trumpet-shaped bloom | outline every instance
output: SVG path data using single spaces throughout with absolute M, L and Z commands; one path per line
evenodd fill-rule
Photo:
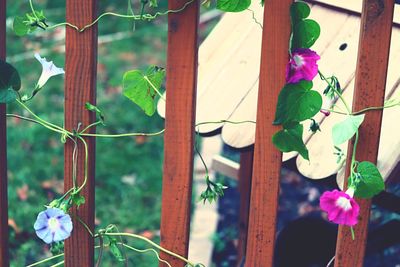
M 65 73 L 63 69 L 61 68 L 56 67 L 52 61 L 47 61 L 46 58 L 41 58 L 39 54 L 35 52 L 35 58 L 39 61 L 42 66 L 42 72 L 37 84 L 36 88 L 39 89 L 43 87 L 50 77 L 58 75 Z
M 293 51 L 290 60 L 287 66 L 286 79 L 287 83 L 296 83 L 302 80 L 312 81 L 314 77 L 318 74 L 318 66 L 316 62 L 321 58 L 315 51 L 309 49 L 303 48 L 299 48 L 294 50 Z
M 34 228 L 38 237 L 42 239 L 45 243 L 49 244 L 53 242 L 58 242 L 64 240 L 69 237 L 73 228 L 71 217 L 62 210 L 57 208 L 48 208 L 47 210 L 43 211 L 38 214 L 37 219 L 34 225 Z
M 336 190 L 324 192 L 320 199 L 320 205 L 321 209 L 327 212 L 329 221 L 339 224 L 344 225 L 352 226 L 357 224 L 360 207 L 353 198 L 354 192 L 354 188 L 350 188 L 345 192 Z

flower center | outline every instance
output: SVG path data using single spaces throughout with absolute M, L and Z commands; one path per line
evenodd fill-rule
M 294 55 L 293 58 L 294 62 L 296 66 L 296 67 L 300 67 L 304 64 L 304 60 L 302 56 L 300 55 Z
M 344 197 L 339 197 L 336 201 L 336 205 L 341 208 L 345 211 L 347 211 L 351 209 L 352 208 L 350 202 L 350 200 Z
M 50 229 L 50 230 L 54 232 L 55 231 L 59 228 L 59 221 L 55 218 L 53 217 L 49 219 L 48 222 L 48 226 Z

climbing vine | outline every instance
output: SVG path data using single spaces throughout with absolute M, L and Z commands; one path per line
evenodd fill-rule
M 272 141 L 281 152 L 298 152 L 304 159 L 311 160 L 303 138 L 306 121 L 311 121 L 309 128 L 314 134 L 322 134 L 314 116 L 320 112 L 328 116 L 330 112 L 342 114 L 345 118 L 332 128 L 333 143 L 339 156 L 343 158 L 343 153 L 338 146 L 354 138 L 354 149 L 350 152 L 352 156 L 348 189 L 344 192 L 337 190 L 325 192 L 320 198 L 321 208 L 328 213 L 328 219 L 336 223 L 351 226 L 357 225 L 359 206 L 353 197 L 370 198 L 384 190 L 384 182 L 376 166 L 370 162 L 358 162 L 356 158 L 358 131 L 364 120 L 364 113 L 373 110 L 399 106 L 400 101 L 395 99 L 388 100 L 383 107 L 372 107 L 352 113 L 342 94 L 342 89 L 336 76 L 325 76 L 318 68 L 319 55 L 311 49 L 319 37 L 321 29 L 317 22 L 309 18 L 310 8 L 305 2 L 293 2 L 290 10 L 292 30 L 289 47 L 289 60 L 286 73 L 286 83 L 279 95 L 273 124 L 283 127 L 273 135 Z M 110 134 L 88 133 L 92 127 L 104 125 L 104 115 L 101 108 L 86 102 L 86 110 L 96 113 L 97 121 L 81 130 L 79 125 L 72 131 L 42 118 L 29 108 L 28 103 L 36 98 L 51 77 L 64 74 L 64 70 L 36 53 L 35 57 L 42 66 L 42 74 L 31 92 L 21 92 L 21 78 L 17 70 L 10 64 L 0 60 L 0 103 L 14 103 L 30 115 L 7 114 L 8 117 L 16 117 L 42 126 L 51 131 L 59 134 L 62 144 L 71 139 L 74 145 L 73 156 L 73 187 L 65 190 L 65 194 L 47 204 L 45 210 L 39 213 L 34 228 L 38 237 L 58 251 L 63 248 L 63 241 L 69 237 L 73 227 L 70 211 L 73 206 L 78 208 L 85 203 L 85 198 L 81 193 L 86 184 L 88 176 L 88 145 L 83 137 L 116 138 L 132 136 L 154 136 L 163 134 L 164 129 L 153 133 L 130 133 Z M 69 27 L 79 32 L 85 31 L 108 16 L 112 16 L 135 21 L 150 21 L 169 14 L 181 12 L 196 0 L 185 1 L 179 9 L 151 14 L 144 13 L 145 7 L 157 7 L 157 0 L 140 0 L 141 7 L 137 15 L 133 11 L 130 0 L 128 2 L 128 14 L 105 12 L 90 23 L 81 28 L 68 22 L 61 22 L 50 26 L 46 19 L 45 10 L 36 10 L 33 1 L 29 0 L 30 11 L 23 15 L 14 18 L 13 28 L 16 35 L 21 36 L 34 33 L 39 30 L 47 31 L 60 27 Z M 121 248 L 125 248 L 138 252 L 153 252 L 159 260 L 169 266 L 171 265 L 159 257 L 158 250 L 182 260 L 187 266 L 198 267 L 205 265 L 193 262 L 164 248 L 143 236 L 127 233 L 121 233 L 115 225 L 110 225 L 93 233 L 79 217 L 78 223 L 83 224 L 93 238 L 99 240 L 99 245 L 95 247 L 101 251 L 96 266 L 100 266 L 102 251 L 107 246 L 118 261 L 125 261 Z M 156 66 L 149 66 L 146 71 L 132 70 L 125 73 L 122 78 L 123 95 L 140 107 L 146 115 L 151 116 L 155 113 L 157 99 L 165 101 L 162 88 L 166 74 L 164 68 Z M 225 186 L 209 179 L 208 170 L 196 146 L 194 147 L 205 167 L 207 188 L 200 196 L 200 200 L 211 202 L 224 194 Z M 251 4 L 251 0 L 216 0 L 216 9 L 227 12 L 238 12 L 248 9 Z M 84 178 L 82 184 L 78 184 L 76 167 L 79 144 L 83 144 L 83 153 L 85 160 Z M 140 250 L 126 244 L 121 237 L 130 237 L 147 242 L 153 248 Z M 322 109 L 323 97 L 342 102 L 346 108 L 345 112 L 332 108 Z M 313 81 L 316 77 L 326 82 L 327 86 L 322 95 L 313 88 Z M 35 263 L 28 266 L 38 266 L 63 257 L 63 253 L 55 253 L 54 256 Z M 218 122 L 204 122 L 199 124 L 224 122 L 229 123 L 245 123 L 222 120 Z M 204 0 L 203 5 L 210 6 L 211 0 Z M 61 262 L 53 266 L 64 264 Z

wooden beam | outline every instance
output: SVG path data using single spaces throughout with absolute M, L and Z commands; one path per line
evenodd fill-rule
M 8 239 L 9 235 L 8 230 L 8 196 L 7 192 L 8 188 L 7 177 L 7 156 L 6 115 L 6 104 L 0 104 L 0 234 L 1 238 L 0 247 L 0 266 L 9 266 L 9 243 Z M 6 54 L 6 0 L 0 0 L 0 59 L 5 60 Z
M 359 110 L 371 106 L 382 106 L 384 102 L 386 80 L 388 64 L 394 4 L 394 0 L 364 0 L 363 4 L 358 55 L 355 82 L 355 93 L 353 103 L 353 110 Z M 360 206 L 360 214 L 358 224 L 354 227 L 355 233 L 355 240 L 352 239 L 349 227 L 345 226 L 340 226 L 338 235 L 335 262 L 335 267 L 346 267 L 350 266 L 359 267 L 363 266 L 367 236 L 371 202 L 370 200 L 356 199 Z M 359 141 L 357 146 L 356 161 L 364 161 L 377 162 L 378 149 L 382 118 L 382 110 L 374 110 L 376 111 L 366 113 L 364 122 L 359 130 Z M 346 173 L 345 177 L 348 177 L 350 173 L 351 154 L 348 152 Z M 352 151 L 354 145 L 350 142 L 348 151 Z
M 254 148 L 252 147 L 247 150 L 241 152 L 240 157 L 239 182 L 240 201 L 239 214 L 239 231 L 238 254 L 238 259 L 237 266 L 240 266 L 245 257 L 246 253 L 247 233 L 248 231 L 250 202 L 251 188 Z
M 289 39 L 291 31 L 290 14 L 290 7 L 293 0 L 272 0 L 265 3 L 260 76 L 255 144 L 250 209 L 246 259 L 245 267 L 273 266 L 273 260 L 278 202 L 279 185 L 282 154 L 272 143 L 272 135 L 281 128 L 280 127 L 271 125 L 273 121 L 279 93 L 281 89 L 285 84 L 285 78 L 286 68 L 288 61 Z
M 176 13 L 170 13 L 168 17 L 168 36 L 166 96 L 166 129 L 165 133 L 163 182 L 162 199 L 161 234 L 161 246 L 183 256 L 188 256 L 188 251 L 190 220 L 190 211 L 192 196 L 193 160 L 195 114 L 196 107 L 195 103 L 196 95 L 198 38 L 199 1 L 195 1 L 183 11 Z M 167 260 L 173 267 L 185 266 L 184 262 L 162 253 L 161 258 Z M 186 2 L 179 0 L 169 0 L 168 9 L 179 9 Z M 161 262 L 159 266 L 168 266 Z
M 77 129 L 79 123 L 81 123 L 80 129 L 95 121 L 95 113 L 85 110 L 85 103 L 89 102 L 95 105 L 96 95 L 97 46 L 97 26 L 94 26 L 81 33 L 67 26 L 66 37 L 65 90 L 65 125 L 66 129 L 71 130 Z M 90 266 L 94 266 L 94 239 L 77 219 L 73 219 L 74 228 L 71 237 L 65 241 L 65 267 Z M 94 163 L 95 159 L 95 138 L 85 138 L 88 144 L 89 157 L 88 174 L 88 181 L 81 194 L 86 198 L 86 203 L 78 209 L 73 209 L 72 213 L 80 217 L 93 232 L 94 228 L 94 190 L 95 182 L 94 175 L 95 167 Z M 96 17 L 96 0 L 68 0 L 66 3 L 66 21 L 81 27 L 92 22 Z M 72 163 L 73 143 L 69 139 L 65 146 L 65 171 L 64 182 L 66 191 L 73 186 L 72 179 L 72 173 L 73 165 Z M 85 160 L 84 149 L 82 142 L 78 142 L 77 179 L 78 185 L 82 185 L 84 178 L 84 165 Z M 92 127 L 91 132 L 95 131 Z

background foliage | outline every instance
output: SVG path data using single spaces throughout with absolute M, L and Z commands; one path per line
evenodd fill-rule
M 156 239 L 159 226 L 161 199 L 161 177 L 162 171 L 163 137 L 139 138 L 98 139 L 96 146 L 96 223 L 101 228 L 112 222 L 119 226 L 119 230 L 144 234 Z M 43 206 L 63 191 L 63 147 L 60 142 L 60 136 L 51 133 L 42 127 L 24 122 L 17 119 L 8 119 L 9 206 L 10 232 L 12 266 L 24 266 L 50 254 L 48 246 L 37 238 L 33 230 L 33 224 L 39 211 L 43 210 Z M 133 69 L 144 69 L 151 64 L 165 67 L 165 56 L 167 31 L 166 16 L 151 22 L 132 22 L 112 17 L 108 17 L 99 24 L 98 70 L 97 89 L 98 105 L 106 115 L 106 127 L 98 127 L 98 132 L 112 133 L 142 131 L 147 132 L 157 131 L 163 128 L 163 120 L 156 116 L 150 118 L 144 115 L 142 110 L 121 94 L 122 76 L 124 72 Z M 29 93 L 40 75 L 42 66 L 32 57 L 36 51 L 60 67 L 64 66 L 65 29 L 61 28 L 47 32 L 39 31 L 35 34 L 19 38 L 11 30 L 13 18 L 29 11 L 28 1 L 8 1 L 7 12 L 7 60 L 17 68 L 23 78 L 22 92 Z M 52 79 L 29 106 L 44 118 L 61 125 L 63 121 L 63 80 L 60 76 Z M 65 1 L 35 0 L 38 10 L 44 9 L 49 22 L 54 23 L 62 22 L 65 17 Z M 158 266 L 156 258 L 152 255 L 137 254 L 129 252 L 129 266 Z M 126 13 L 127 0 L 116 0 L 114 1 L 99 1 L 99 12 L 107 11 Z M 106 253 L 103 266 L 124 266 L 123 263 L 110 262 L 110 255 Z M 11 104 L 8 111 L 19 114 L 20 110 Z M 166 1 L 160 1 L 158 10 L 166 10 Z M 139 13 L 139 3 L 134 3 L 134 12 Z M 135 244 L 140 248 L 141 244 Z

